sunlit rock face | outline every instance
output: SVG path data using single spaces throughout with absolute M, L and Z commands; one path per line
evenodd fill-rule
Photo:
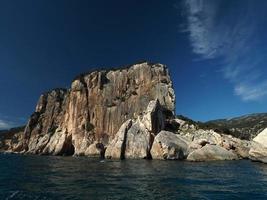
M 162 117 L 172 117 L 174 112 L 175 104 L 175 97 L 168 69 L 163 64 L 153 64 L 144 62 L 124 68 L 113 70 L 101 70 L 81 75 L 73 81 L 69 90 L 57 89 L 45 94 L 41 95 L 35 111 L 30 118 L 26 127 L 23 139 L 16 144 L 18 152 L 22 152 L 40 154 L 67 155 L 89 155 L 104 151 L 91 144 L 106 145 L 113 140 L 121 125 L 129 119 L 137 119 L 139 115 L 144 115 L 144 128 L 157 132 L 163 128 L 164 124 L 160 124 L 156 121 L 152 122 L 150 116 L 145 114 L 150 101 L 158 99 L 155 103 L 160 104 L 163 113 Z
M 186 158 L 188 154 L 188 142 L 183 138 L 179 135 L 171 132 L 165 131 L 161 131 L 155 138 L 151 151 L 151 155 L 153 159 L 158 159 L 177 160 L 181 160 Z
M 252 146 L 249 152 L 249 156 L 251 160 L 258 161 L 265 163 L 267 163 L 267 128 L 266 128 L 253 139 Z
M 129 159 L 127 158 L 136 159 L 141 159 L 145 158 L 148 159 L 152 158 L 151 155 L 150 150 L 152 146 L 155 136 L 164 128 L 166 117 L 160 104 L 158 100 L 153 100 L 149 102 L 146 110 L 141 114 L 139 115 L 137 119 L 131 119 L 127 121 L 121 126 L 119 130 L 115 135 L 114 139 L 107 145 L 106 154 L 105 153 L 106 158 L 117 159 Z
M 238 156 L 234 153 L 230 151 L 229 151 L 222 147 L 217 145 L 206 144 L 205 146 L 201 148 L 190 153 L 187 158 L 188 161 L 205 161 L 224 160 L 237 160 L 238 158 Z

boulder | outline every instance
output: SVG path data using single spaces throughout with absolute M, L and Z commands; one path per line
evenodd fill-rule
M 150 158 L 150 149 L 151 145 L 150 145 L 152 137 L 150 133 L 146 128 L 145 125 L 138 121 L 134 123 L 128 131 L 126 137 L 125 150 L 124 157 L 125 159 L 130 158 L 141 159 L 146 158 Z
M 221 134 L 218 133 L 213 130 L 194 129 L 193 129 L 189 129 L 186 131 L 182 131 L 181 130 L 180 135 L 186 138 L 190 141 L 197 141 L 198 144 L 201 141 L 205 141 L 205 143 L 214 144 L 214 145 L 217 144 L 217 145 L 222 143 L 222 139 L 223 141 Z
M 105 157 L 109 159 L 123 159 L 124 157 L 126 142 L 126 136 L 129 129 L 131 128 L 132 124 L 132 120 L 127 120 L 120 128 L 115 137 L 108 145 L 105 152 Z
M 251 143 L 251 148 L 249 152 L 249 158 L 254 161 L 258 161 L 260 162 L 267 163 L 267 128 L 266 128 L 254 138 L 252 144 Z
M 105 156 L 106 158 L 111 159 L 122 159 L 133 158 L 137 159 L 142 158 L 150 158 L 150 145 L 151 135 L 147 129 L 145 127 L 140 121 L 137 121 L 127 120 L 121 127 L 115 137 L 108 145 L 106 149 Z
M 162 111 L 162 108 L 158 99 L 150 101 L 144 115 L 141 121 L 149 132 L 151 132 L 155 134 L 159 133 L 160 131 L 164 129 L 165 122 L 165 118 Z
M 95 142 L 89 146 L 87 150 L 86 150 L 84 155 L 87 156 L 91 157 L 95 157 L 104 158 L 105 152 L 105 148 L 103 144 L 98 142 Z
M 190 153 L 187 158 L 188 161 L 205 161 L 224 160 L 234 160 L 238 159 L 238 156 L 232 152 L 230 151 L 228 151 L 222 147 L 217 145 L 213 145 L 207 144 L 205 146 Z
M 133 158 L 139 159 L 144 158 L 151 158 L 150 151 L 153 142 L 154 136 L 164 128 L 165 116 L 162 111 L 162 107 L 157 99 L 149 102 L 146 110 L 137 117 L 137 119 L 131 119 L 125 122 L 121 127 L 117 133 L 112 141 L 108 144 L 105 155 L 106 158 L 122 159 Z
M 229 150 L 233 152 L 238 155 L 239 158 L 248 159 L 249 157 L 249 151 L 251 147 L 251 142 L 246 140 L 242 140 L 238 138 L 232 137 L 234 136 L 222 134 L 222 143 L 220 145 L 227 150 Z
M 263 145 L 264 146 L 266 146 L 267 148 L 267 128 L 265 129 L 256 136 L 253 140 L 253 141 Z
M 187 141 L 183 138 L 182 137 L 171 132 L 166 131 L 162 131 L 155 137 L 151 150 L 151 155 L 153 159 L 158 159 L 175 160 L 182 159 L 186 158 L 186 157 L 188 153 L 187 151 L 188 147 Z
M 184 137 L 188 140 L 191 141 L 189 145 L 189 152 L 192 152 L 198 149 L 200 149 L 207 144 L 215 145 L 223 147 L 226 151 L 231 151 L 236 154 L 240 158 L 248 158 L 249 156 L 249 152 L 251 145 L 250 141 L 243 140 L 233 137 L 233 136 L 220 133 L 218 133 L 211 129 L 212 130 L 195 129 L 197 130 L 187 129 L 189 130 L 180 131 L 180 135 Z

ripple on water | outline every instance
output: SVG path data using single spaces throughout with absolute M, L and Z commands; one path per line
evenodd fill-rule
M 62 157 L 40 156 L 0 155 L 0 199 L 98 199 L 205 199 L 267 199 L 267 165 L 259 163 L 254 163 L 246 160 L 240 161 L 234 161 L 198 163 L 175 161 L 156 161 L 138 160 L 116 161 L 105 160 L 104 162 L 97 159 L 91 159 L 83 157 Z

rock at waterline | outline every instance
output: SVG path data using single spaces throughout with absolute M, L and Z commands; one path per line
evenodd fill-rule
M 249 158 L 254 161 L 258 161 L 260 162 L 267 163 L 267 128 L 266 128 L 253 139 L 252 146 L 249 152 Z
M 176 160 L 180 160 L 186 158 L 186 157 L 188 153 L 188 145 L 186 140 L 180 136 L 171 132 L 167 131 L 161 131 L 155 138 L 152 147 L 151 151 L 151 155 L 153 159 L 157 159 Z
M 215 145 L 206 144 L 205 146 L 190 153 L 187 158 L 188 161 L 205 161 L 224 160 L 237 160 L 238 158 L 238 156 L 232 152 L 227 150 L 222 147 Z

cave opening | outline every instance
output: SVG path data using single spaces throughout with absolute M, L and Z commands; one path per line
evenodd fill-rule
M 65 156 L 70 156 L 74 155 L 75 151 L 75 148 L 73 144 L 71 142 L 70 146 L 69 144 L 67 148 L 66 148 L 64 153 L 62 154 Z
M 60 155 L 65 156 L 70 156 L 74 155 L 75 151 L 75 148 L 72 142 L 72 137 L 70 136 L 68 137 L 67 138 L 64 143 L 62 149 L 60 153 Z

